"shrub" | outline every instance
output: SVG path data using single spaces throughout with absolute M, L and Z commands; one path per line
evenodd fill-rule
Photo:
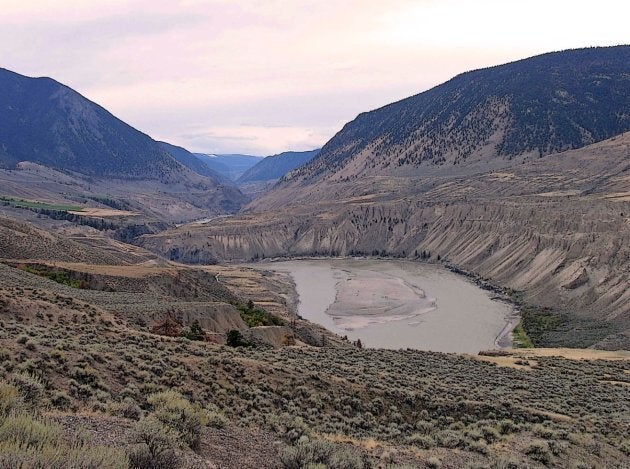
M 548 447 L 552 454 L 558 456 L 566 452 L 568 446 L 567 443 L 553 440 L 549 441 L 548 442 Z
M 130 462 L 124 453 L 116 449 L 98 446 L 74 446 L 70 447 L 65 445 L 57 446 L 46 446 L 40 449 L 25 447 L 15 443 L 0 443 L 0 468 L 36 468 L 59 469 L 109 468 L 114 469 L 127 469 Z
M 194 406 L 178 393 L 173 391 L 166 391 L 153 394 L 148 397 L 147 402 L 154 407 L 153 416 L 166 425 L 177 432 L 181 440 L 190 447 L 194 449 L 198 448 L 200 440 L 203 423 L 205 419 L 204 412 L 198 406 Z
M 333 452 L 328 461 L 327 466 L 330 469 L 363 469 L 363 461 L 361 455 L 356 450 L 343 448 L 345 449 L 338 449 Z
M 480 441 L 476 441 L 468 442 L 467 446 L 469 450 L 474 451 L 478 453 L 486 455 L 489 453 L 488 446 L 483 440 L 478 440 Z
M 537 424 L 533 426 L 532 430 L 535 435 L 541 438 L 548 439 L 554 439 L 558 438 L 558 433 L 554 430 L 541 424 Z
M 25 403 L 28 406 L 32 409 L 39 407 L 44 393 L 44 386 L 41 380 L 36 376 L 29 373 L 16 373 L 10 382 L 17 388 Z
M 137 420 L 141 417 L 142 411 L 138 405 L 133 399 L 129 398 L 125 398 L 122 402 L 116 403 L 110 403 L 107 408 L 108 412 L 114 415 L 120 416 L 128 419 Z
M 280 455 L 280 460 L 284 468 L 289 469 L 300 469 L 306 467 L 317 467 L 321 465 L 330 469 L 362 469 L 364 466 L 361 455 L 357 450 L 341 447 L 328 442 L 318 440 L 310 442 L 302 443 L 295 446 L 291 446 L 284 449 Z
M 226 345 L 233 347 L 244 346 L 248 344 L 244 341 L 242 334 L 237 330 L 231 330 L 227 332 L 226 339 Z
M 525 469 L 530 466 L 522 463 L 519 459 L 514 456 L 500 456 L 491 463 L 491 469 Z
M 323 464 L 328 457 L 328 453 L 325 457 L 323 462 L 320 458 L 316 459 L 313 454 L 312 446 L 315 442 L 311 443 L 305 443 L 287 447 L 280 454 L 280 461 L 284 468 L 289 469 L 300 469 L 310 464 Z
M 286 323 L 280 318 L 260 308 L 256 308 L 251 300 L 247 305 L 239 304 L 237 307 L 244 322 L 250 327 L 267 326 L 278 325 L 280 326 Z
M 533 442 L 525 449 L 525 453 L 532 459 L 539 462 L 546 464 L 550 462 L 551 456 L 548 446 L 545 442 L 539 440 Z
M 203 330 L 200 325 L 198 320 L 194 320 L 192 324 L 191 324 L 189 328 L 183 329 L 180 331 L 180 335 L 190 340 L 201 341 L 205 340 L 205 334 Z
M 4 383 L 0 383 L 0 422 L 6 417 L 24 407 L 24 403 L 17 387 Z
M 505 419 L 500 421 L 498 427 L 499 431 L 502 435 L 506 435 L 515 432 L 518 428 L 517 424 L 515 424 L 512 420 L 508 419 Z
M 425 420 L 420 420 L 416 422 L 415 427 L 420 433 L 424 434 L 428 434 L 433 430 L 435 426 L 430 422 Z
M 14 443 L 20 446 L 41 449 L 46 446 L 58 446 L 62 439 L 60 431 L 57 427 L 46 422 L 37 420 L 28 415 L 8 416 L 0 427 L 0 442 Z
M 445 430 L 437 434 L 437 440 L 440 446 L 448 448 L 455 448 L 461 445 L 463 441 L 462 436 L 457 432 L 449 430 Z
M 71 403 L 71 399 L 68 394 L 63 391 L 56 391 L 50 399 L 50 404 L 54 407 L 61 410 L 66 410 L 70 407 Z
M 494 428 L 486 425 L 481 427 L 481 431 L 483 435 L 483 437 L 488 443 L 492 443 L 498 441 L 501 437 L 498 431 Z
M 204 425 L 215 428 L 223 428 L 227 425 L 228 421 L 226 417 L 221 413 L 217 411 L 213 411 L 207 410 L 205 413 Z
M 21 345 L 26 344 L 29 339 L 29 337 L 25 335 L 21 335 L 17 337 L 16 342 Z
M 132 440 L 135 444 L 129 452 L 130 467 L 141 469 L 167 469 L 179 467 L 181 463 L 177 451 L 179 444 L 177 433 L 155 418 L 149 417 L 141 420 L 135 425 Z
M 435 447 L 435 441 L 432 437 L 428 435 L 424 435 L 416 433 L 412 435 L 407 439 L 408 443 L 422 449 L 430 449 Z

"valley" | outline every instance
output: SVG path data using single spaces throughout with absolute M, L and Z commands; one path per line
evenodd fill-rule
M 414 259 L 452 265 L 496 286 L 511 291 L 513 298 L 531 306 L 528 313 L 534 323 L 544 321 L 550 309 L 557 319 L 551 326 L 538 331 L 538 346 L 627 348 L 629 337 L 630 292 L 627 263 L 630 240 L 629 210 L 621 195 L 629 193 L 628 162 L 630 155 L 630 134 L 626 133 L 593 145 L 540 159 L 528 164 L 517 161 L 463 168 L 437 168 L 420 178 L 369 177 L 348 181 L 326 181 L 301 189 L 297 198 L 289 199 L 296 191 L 282 186 L 250 204 L 240 215 L 201 225 L 188 225 L 139 238 L 140 245 L 169 258 L 191 263 L 202 254 L 234 262 L 286 256 L 345 256 L 360 255 Z
M 555 52 L 463 74 L 419 94 L 362 114 L 343 126 L 319 151 L 290 151 L 263 158 L 240 154 L 200 153 L 147 136 L 73 90 L 49 78 L 30 78 L 0 68 L 0 261 L 0 467 L 227 468 L 344 469 L 471 468 L 627 468 L 630 458 L 630 105 L 628 89 L 630 45 Z

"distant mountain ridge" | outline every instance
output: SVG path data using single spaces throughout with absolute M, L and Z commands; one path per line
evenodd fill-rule
M 310 161 L 319 154 L 320 149 L 297 152 L 293 151 L 285 152 L 276 155 L 268 156 L 254 166 L 245 171 L 237 181 L 241 184 L 246 183 L 270 181 L 275 180 L 280 178 L 289 172 Z
M 165 142 L 158 142 L 162 147 L 165 150 L 176 160 L 180 163 L 196 173 L 213 179 L 222 182 L 230 182 L 229 179 L 217 171 L 213 170 L 210 166 L 206 164 L 195 155 L 182 147 Z
M 408 169 L 431 165 L 460 164 L 476 160 L 509 159 L 519 156 L 537 157 L 565 150 L 578 148 L 620 134 L 630 128 L 630 45 L 612 47 L 580 49 L 549 53 L 506 64 L 464 73 L 432 89 L 372 111 L 363 113 L 343 127 L 323 148 L 319 156 L 286 179 L 310 179 L 339 172 L 345 177 L 378 173 L 383 171 L 403 173 Z
M 194 155 L 198 158 L 205 164 L 212 169 L 230 180 L 235 181 L 246 171 L 255 165 L 263 159 L 263 157 L 239 154 L 213 154 L 195 153 Z

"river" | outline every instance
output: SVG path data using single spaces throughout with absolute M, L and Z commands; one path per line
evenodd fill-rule
M 494 298 L 494 294 L 478 287 L 475 283 L 438 265 L 399 260 L 351 259 L 328 259 L 324 260 L 297 260 L 263 263 L 254 267 L 289 273 L 294 280 L 299 302 L 298 311 L 301 316 L 352 340 L 360 339 L 364 346 L 394 349 L 407 348 L 446 352 L 473 353 L 511 344 L 509 333 L 515 322 L 515 312 L 512 305 Z

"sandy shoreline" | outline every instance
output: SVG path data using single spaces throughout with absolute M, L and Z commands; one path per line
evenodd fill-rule
M 403 261 L 360 259 L 307 259 L 259 263 L 256 267 L 290 274 L 298 300 L 297 309 L 301 316 L 341 335 L 346 335 L 353 340 L 360 338 L 366 346 L 388 348 L 414 348 L 434 351 L 476 353 L 481 350 L 510 347 L 512 330 L 518 322 L 518 314 L 514 307 L 506 302 L 494 300 L 489 292 L 480 288 L 467 278 L 456 274 L 440 266 Z

